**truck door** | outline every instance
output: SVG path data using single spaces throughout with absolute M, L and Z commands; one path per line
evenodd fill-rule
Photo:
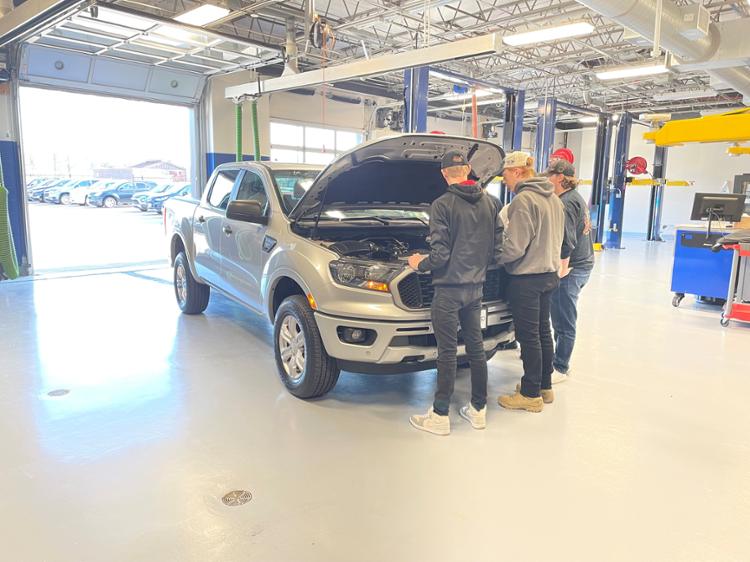
M 239 175 L 240 170 L 234 169 L 218 170 L 209 186 L 208 196 L 202 200 L 195 211 L 193 225 L 193 236 L 195 248 L 195 266 L 198 276 L 216 287 L 226 290 L 228 285 L 223 281 L 221 273 L 222 263 L 221 245 L 224 234 L 222 230 L 227 206 Z
M 267 228 L 265 225 L 251 223 L 224 218 L 224 222 L 222 243 L 223 269 L 222 275 L 228 284 L 230 293 L 250 307 L 261 310 L 260 284 L 263 267 L 263 243 Z M 270 215 L 269 195 L 266 184 L 262 176 L 254 170 L 245 170 L 237 188 L 234 200 L 247 200 L 259 202 L 265 217 Z

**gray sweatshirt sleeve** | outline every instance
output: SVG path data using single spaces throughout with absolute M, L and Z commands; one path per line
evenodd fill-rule
M 437 270 L 447 265 L 449 261 L 451 253 L 450 242 L 450 226 L 446 207 L 437 200 L 431 205 L 430 218 L 430 255 L 419 264 L 418 270 L 424 272 Z
M 508 226 L 505 232 L 504 240 L 500 262 L 502 264 L 512 263 L 523 257 L 526 253 L 529 245 L 536 235 L 536 226 L 527 206 L 524 201 L 518 195 L 516 199 L 512 202 L 509 208 L 508 221 Z

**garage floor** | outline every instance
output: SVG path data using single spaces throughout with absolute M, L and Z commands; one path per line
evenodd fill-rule
M 557 388 L 556 401 L 540 415 L 505 411 L 494 404 L 496 394 L 513 389 L 521 371 L 516 352 L 503 352 L 491 362 L 491 405 L 486 432 L 474 431 L 453 412 L 454 432 L 446 439 L 419 433 L 408 426 L 408 415 L 428 408 L 435 373 L 384 377 L 345 375 L 327 399 L 307 403 L 289 396 L 276 377 L 267 323 L 222 298 L 214 298 L 204 317 L 178 315 L 166 269 L 0 284 L 0 420 L 3 460 L 0 470 L 0 521 L 3 561 L 244 561 L 507 560 L 512 561 L 747 560 L 750 519 L 750 423 L 749 328 L 736 325 L 722 330 L 716 309 L 698 306 L 688 297 L 679 309 L 672 308 L 669 287 L 671 245 L 628 241 L 627 251 L 604 253 L 582 298 L 581 330 L 573 380 Z M 249 490 L 254 498 L 242 507 L 225 507 L 220 498 L 231 490 Z M 458 381 L 455 405 L 468 401 L 468 375 Z M 70 392 L 56 398 L 47 394 L 57 390 Z

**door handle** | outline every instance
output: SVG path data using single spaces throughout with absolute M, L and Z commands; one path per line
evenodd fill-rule
M 223 228 L 223 232 L 228 235 L 232 234 L 232 230 L 230 226 L 226 225 Z
M 199 223 L 205 223 L 206 221 L 205 217 L 201 215 L 197 219 Z

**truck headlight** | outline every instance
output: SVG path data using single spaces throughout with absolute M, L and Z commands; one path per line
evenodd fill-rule
M 389 284 L 398 274 L 402 269 L 401 265 L 395 266 L 378 263 L 351 261 L 353 260 L 335 260 L 330 263 L 329 266 L 333 279 L 341 285 L 386 293 L 390 292 Z

